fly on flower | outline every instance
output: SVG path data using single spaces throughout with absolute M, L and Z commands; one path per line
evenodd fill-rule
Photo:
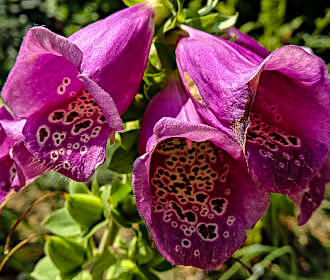
M 43 27 L 36 27 L 29 30 L 24 39 L 15 65 L 10 74 L 2 91 L 2 98 L 17 118 L 27 120 L 23 130 L 23 140 L 28 151 L 49 169 L 57 171 L 77 181 L 86 181 L 98 166 L 104 162 L 106 140 L 115 131 L 122 130 L 120 115 L 125 111 L 134 98 L 139 86 L 145 68 L 154 29 L 153 16 L 153 10 L 144 3 L 123 10 L 82 29 L 67 39 L 55 34 Z
M 276 50 L 264 59 L 265 53 L 260 46 L 251 51 L 257 43 L 240 36 L 237 44 L 187 27 L 183 27 L 190 35 L 179 42 L 176 53 L 180 75 L 200 114 L 207 123 L 223 131 L 231 138 L 236 140 L 244 150 L 252 176 L 265 191 L 287 194 L 300 208 L 299 224 L 304 224 L 323 199 L 325 183 L 329 181 L 329 165 L 327 158 L 330 142 L 330 84 L 326 66 L 320 58 L 306 52 L 303 48 L 295 46 L 285 46 Z
M 151 100 L 145 112 L 140 133 L 140 151 L 143 155 L 134 163 L 133 180 L 133 189 L 138 209 L 144 220 L 158 249 L 167 260 L 174 264 L 189 265 L 205 269 L 213 269 L 230 257 L 243 243 L 246 237 L 245 229 L 252 228 L 268 207 L 268 196 L 258 190 L 249 176 L 240 147 L 220 131 L 203 123 L 180 82 L 177 78 L 172 78 L 168 86 Z

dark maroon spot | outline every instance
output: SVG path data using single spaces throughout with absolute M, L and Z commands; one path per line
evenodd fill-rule
M 39 138 L 41 142 L 45 142 L 44 141 L 49 135 L 49 134 L 46 128 L 42 127 L 43 128 L 39 129 Z
M 76 133 L 77 133 L 81 130 L 83 130 L 89 127 L 90 127 L 91 123 L 91 121 L 90 120 L 87 120 L 83 121 L 74 125 L 74 130 L 72 130 Z
M 196 173 L 199 171 L 199 168 L 197 167 L 195 167 L 191 170 Z
M 273 140 L 282 144 L 283 145 L 287 146 L 289 144 L 284 137 L 283 137 L 277 133 L 276 132 L 272 132 L 268 134 Z
M 57 111 L 59 112 L 54 112 L 52 118 L 53 121 L 57 121 L 61 120 L 64 116 L 64 112 L 62 111 Z
M 201 224 L 198 226 L 198 230 L 201 235 L 206 239 L 212 240 L 216 238 L 218 236 L 215 234 L 215 230 L 217 228 L 213 225 L 210 225 L 206 226 L 205 224 Z
M 304 193 L 307 198 L 307 199 L 311 199 L 311 195 L 307 192 Z
M 277 149 L 277 145 L 274 144 L 267 141 L 263 144 L 265 145 L 271 149 L 272 150 L 276 150 Z
M 165 192 L 161 190 L 159 192 L 158 190 L 158 195 L 161 196 L 165 195 Z
M 208 196 L 205 194 L 200 193 L 196 195 L 196 200 L 199 202 L 204 203 Z
M 184 240 L 183 243 L 186 247 L 187 246 L 190 244 L 188 240 Z
M 290 136 L 289 135 L 288 139 L 292 145 L 297 146 L 298 146 L 298 139 L 296 137 Z
M 195 152 L 195 148 L 190 149 L 188 150 L 188 154 L 193 154 L 191 153 Z
M 179 216 L 181 220 L 184 220 L 185 216 L 182 211 L 180 207 L 174 202 L 172 202 L 172 207 L 176 212 L 178 216 Z
M 225 203 L 225 200 L 221 198 L 222 199 L 215 199 L 211 201 L 212 209 L 218 213 L 219 214 L 221 214 L 223 210 L 223 207 Z
M 75 120 L 78 116 L 79 118 L 79 113 L 75 111 L 73 111 L 69 113 L 66 118 L 66 122 L 70 123 Z
M 268 140 L 267 139 L 265 136 L 259 135 L 255 133 L 250 130 L 249 130 L 247 134 L 248 137 L 251 137 L 248 139 L 252 139 L 250 138 L 255 139 L 260 138 L 264 140 Z
M 203 166 L 202 165 L 201 170 L 205 170 L 210 166 L 207 164 Z
M 188 222 L 194 223 L 196 221 L 196 217 L 195 213 L 191 212 L 192 211 L 189 211 L 185 212 L 185 215 Z

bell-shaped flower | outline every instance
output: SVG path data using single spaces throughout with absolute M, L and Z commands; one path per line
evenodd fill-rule
M 193 99 L 199 113 L 208 124 L 223 131 L 231 138 L 236 140 L 244 150 L 250 170 L 254 179 L 267 192 L 274 192 L 288 195 L 300 208 L 299 224 L 305 223 L 313 212 L 320 204 L 324 194 L 324 186 L 330 171 L 326 161 L 330 143 L 330 84 L 326 66 L 320 58 L 307 52 L 303 48 L 296 46 L 284 46 L 269 54 L 265 59 L 259 55 L 260 50 L 254 52 L 240 45 L 184 26 L 189 36 L 180 40 L 176 52 L 179 71 L 185 86 Z
M 136 6 L 122 10 L 104 19 L 94 23 L 82 29 L 67 39 L 53 33 L 46 28 L 40 27 L 31 28 L 26 34 L 19 52 L 16 63 L 12 70 L 2 91 L 2 98 L 12 111 L 16 118 L 26 120 L 23 132 L 25 146 L 31 154 L 49 167 L 77 181 L 86 181 L 98 166 L 104 162 L 106 141 L 113 132 L 123 129 L 120 116 L 128 107 L 138 90 L 146 64 L 154 30 L 153 11 L 145 2 Z
M 11 190 L 18 191 L 38 176 L 47 171 L 44 165 L 40 164 L 38 160 L 33 157 L 26 149 L 22 141 L 17 141 L 10 137 L 16 136 L 15 139 L 19 135 L 19 131 L 22 126 L 20 122 L 13 120 L 12 116 L 7 112 L 5 108 L 0 106 L 0 205 Z
M 188 265 L 206 269 L 213 269 L 230 257 L 237 249 L 241 247 L 246 237 L 245 229 L 252 228 L 268 207 L 268 195 L 258 189 L 250 178 L 240 146 L 220 131 L 203 123 L 181 83 L 177 78 L 172 78 L 168 86 L 160 92 L 150 101 L 143 118 L 140 134 L 140 151 L 143 155 L 135 161 L 133 173 L 133 190 L 136 200 L 137 207 L 149 230 L 157 248 L 164 257 L 173 264 Z

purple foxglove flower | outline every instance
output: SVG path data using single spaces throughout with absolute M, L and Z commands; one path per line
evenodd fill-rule
M 324 195 L 324 184 L 330 180 L 325 175 L 330 172 L 329 165 L 325 164 L 330 142 L 330 84 L 326 66 L 321 59 L 296 46 L 284 46 L 271 53 L 266 59 L 247 49 L 237 44 L 184 26 L 190 36 L 179 41 L 176 53 L 179 71 L 185 86 L 193 98 L 198 111 L 208 124 L 225 131 L 227 135 L 238 142 L 244 150 L 252 176 L 264 190 L 288 195 L 300 208 L 299 224 L 304 224 L 319 205 Z
M 144 3 L 123 10 L 88 26 L 75 33 L 68 39 L 53 33 L 42 27 L 38 27 L 30 29 L 24 39 L 15 65 L 10 74 L 2 92 L 2 97 L 17 118 L 25 119 L 26 123 L 23 130 L 24 143 L 30 153 L 51 168 L 77 181 L 86 181 L 98 166 L 104 162 L 106 140 L 115 131 L 122 130 L 120 115 L 125 111 L 133 99 L 138 89 L 145 68 L 153 34 L 153 10 Z
M 27 150 L 22 141 L 17 142 L 17 141 L 7 136 L 7 132 L 11 137 L 13 133 L 9 130 L 9 126 L 17 128 L 22 127 L 19 122 L 14 120 L 4 107 L 0 107 L 0 204 L 11 190 L 18 191 L 38 176 L 47 171 L 43 164 L 40 164 Z M 16 135 L 19 135 L 16 130 Z
M 252 227 L 263 214 L 268 206 L 268 195 L 260 191 L 254 184 L 248 173 L 240 147 L 217 129 L 203 124 L 190 99 L 178 79 L 172 78 L 168 86 L 154 97 L 149 104 L 144 115 L 140 133 L 140 151 L 145 153 L 135 161 L 133 173 L 133 189 L 138 209 L 145 222 L 158 249 L 167 260 L 174 264 L 195 266 L 204 269 L 213 269 L 233 254 L 243 243 L 246 237 L 245 229 Z

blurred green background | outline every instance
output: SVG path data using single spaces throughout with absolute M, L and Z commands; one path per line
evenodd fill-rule
M 330 279 L 330 191 L 328 186 L 324 201 L 308 223 L 302 227 L 297 226 L 294 207 L 289 200 L 279 195 L 273 195 L 271 208 L 265 216 L 249 234 L 245 247 L 237 252 L 235 256 L 251 266 L 259 262 L 260 275 L 256 274 L 254 278 L 249 277 L 246 269 L 233 259 L 229 260 L 215 271 L 208 272 L 190 268 L 179 267 L 159 275 L 163 280 L 186 279 L 191 280 L 214 279 L 224 280 L 229 279 L 302 279 L 325 280 Z M 309 47 L 329 65 L 330 57 L 330 4 L 328 0 L 230 0 L 220 2 L 216 8 L 221 14 L 230 15 L 239 14 L 236 26 L 256 39 L 268 49 L 273 50 L 285 44 L 295 44 Z M 14 64 L 24 34 L 31 26 L 42 25 L 59 34 L 67 36 L 86 25 L 125 7 L 121 0 L 66 1 L 60 0 L 0 0 L 0 87 L 1 89 L 11 68 Z M 4 244 L 7 233 L 17 218 L 33 201 L 48 191 L 67 188 L 68 180 L 57 174 L 51 174 L 43 177 L 34 184 L 17 195 L 14 202 L 9 203 L 0 218 L 0 244 Z M 34 241 L 17 252 L 1 275 L 0 280 L 21 279 L 31 279 L 29 274 L 33 269 L 34 265 L 43 254 L 42 242 Z M 49 214 L 63 205 L 61 198 L 54 198 L 36 207 L 15 234 L 13 244 L 33 233 L 45 231 L 39 223 Z M 184 4 L 193 9 L 197 9 L 204 5 L 207 1 L 193 0 Z M 129 232 L 121 233 L 129 236 Z

